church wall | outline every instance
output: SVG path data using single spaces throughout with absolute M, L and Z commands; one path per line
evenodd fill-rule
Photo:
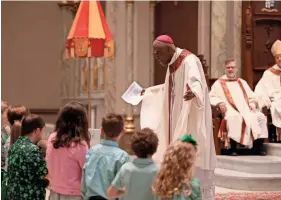
M 59 82 L 60 84 L 60 69 L 59 65 L 64 41 L 63 34 L 63 22 L 61 16 L 61 12 L 56 2 L 51 1 L 47 2 L 8 2 L 6 1 L 2 3 L 2 99 L 6 100 L 12 104 L 22 104 L 30 108 L 59 108 L 61 105 Z

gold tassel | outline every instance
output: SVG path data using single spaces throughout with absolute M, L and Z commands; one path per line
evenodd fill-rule
M 91 57 L 91 48 L 89 44 L 88 49 L 88 51 L 87 56 L 90 57 Z

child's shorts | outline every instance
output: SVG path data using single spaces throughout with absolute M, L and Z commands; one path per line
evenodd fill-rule
M 101 196 L 93 196 L 88 199 L 90 200 L 108 200 L 106 199 Z M 115 200 L 119 200 L 117 199 L 119 198 L 115 199 Z
M 80 196 L 64 195 L 54 192 L 51 190 L 50 189 L 50 194 L 48 199 L 51 200 L 82 200 L 82 197 Z
M 108 200 L 106 199 L 101 196 L 93 196 L 88 199 L 90 200 Z

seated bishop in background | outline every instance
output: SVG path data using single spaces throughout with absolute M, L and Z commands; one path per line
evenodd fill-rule
M 254 93 L 250 88 L 246 81 L 236 76 L 237 70 L 236 63 L 234 59 L 230 59 L 225 61 L 225 74 L 214 83 L 211 89 L 210 93 L 210 97 L 211 105 L 215 106 L 219 106 L 224 118 L 221 123 L 218 137 L 225 141 L 225 145 L 228 146 L 228 142 L 230 139 L 231 155 L 237 155 L 236 148 L 237 142 L 243 145 L 247 146 L 251 148 L 253 145 L 253 140 L 255 143 L 253 150 L 262 155 L 266 155 L 262 149 L 263 139 L 268 137 L 267 120 L 263 113 L 260 112 L 257 108 L 257 102 L 255 98 Z
M 272 67 L 265 71 L 262 77 L 256 86 L 255 91 L 256 96 L 259 97 L 259 103 L 260 107 L 268 106 L 267 107 L 271 109 L 272 122 L 277 129 L 277 141 L 281 141 L 281 41 L 277 40 L 272 46 L 271 51 L 275 59 L 276 64 Z

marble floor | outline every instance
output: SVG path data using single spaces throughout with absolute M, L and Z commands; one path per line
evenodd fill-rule
M 237 193 L 235 192 L 239 193 L 244 192 L 250 193 L 263 192 L 261 191 L 251 191 L 239 190 L 227 189 L 229 188 L 216 187 L 216 193 L 231 193 L 229 192 L 233 193 Z M 47 188 L 46 193 L 46 200 L 48 200 L 49 195 L 49 191 Z
M 227 189 L 229 188 L 216 187 L 215 192 L 217 193 L 215 194 L 230 193 L 252 193 L 263 192 L 267 192 L 265 191 L 253 191 L 241 190 Z

